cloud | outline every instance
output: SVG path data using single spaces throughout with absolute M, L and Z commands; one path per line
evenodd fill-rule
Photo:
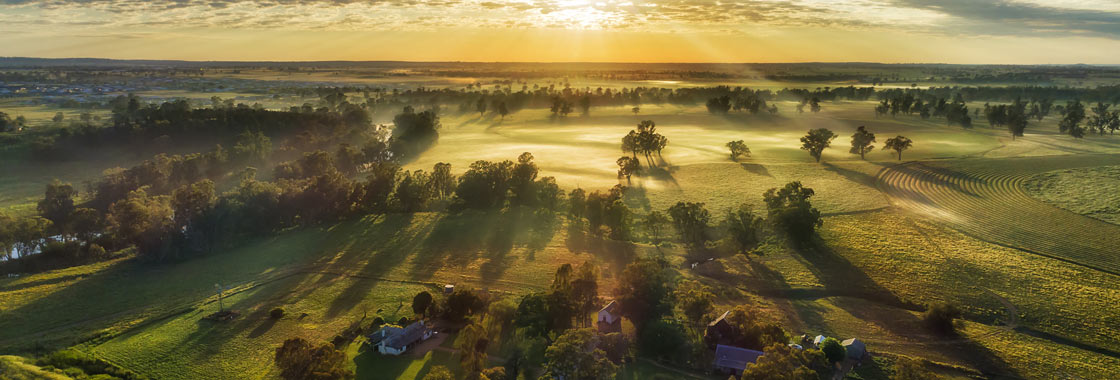
M 996 0 L 856 0 L 843 2 L 812 0 L 667 0 L 641 1 L 591 0 L 258 0 L 0 0 L 0 12 L 18 8 L 23 16 L 14 23 L 43 25 L 51 20 L 58 25 L 78 27 L 128 28 L 138 26 L 167 29 L 188 28 L 327 30 L 345 30 L 429 31 L 453 28 L 498 29 L 588 29 L 645 32 L 704 32 L 725 34 L 748 30 L 761 31 L 767 28 L 850 29 L 877 29 L 950 35 L 1008 35 L 1017 34 L 1047 36 L 1090 35 L 1120 39 L 1120 10 L 1074 9 L 1066 2 L 1061 5 Z
M 1037 33 L 1066 35 L 1071 34 L 1090 34 L 1112 38 L 1120 38 L 1120 11 L 1093 9 L 1076 9 L 1022 2 L 969 0 L 893 0 L 896 6 L 933 11 L 956 18 L 959 22 L 958 26 L 967 28 L 966 34 L 1018 34 Z

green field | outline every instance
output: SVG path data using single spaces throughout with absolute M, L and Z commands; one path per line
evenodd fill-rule
M 1032 176 L 1024 182 L 1023 187 L 1029 195 L 1063 209 L 1114 224 L 1120 224 L 1120 195 L 1115 190 L 1120 184 L 1120 166 L 1102 166 L 1054 171 Z
M 780 102 L 780 116 L 710 115 L 703 106 L 643 105 L 637 116 L 627 107 L 595 107 L 589 116 L 552 117 L 545 109 L 526 109 L 505 117 L 444 114 L 439 142 L 405 167 L 429 170 L 436 162 L 448 162 L 460 174 L 475 160 L 513 160 L 524 151 L 532 152 L 543 176 L 554 176 L 563 189 L 604 190 L 621 182 L 616 175 L 620 139 L 641 120 L 653 120 L 670 142 L 659 157 L 662 167 L 634 178 L 626 202 L 637 217 L 682 201 L 704 202 L 719 222 L 723 210 L 746 202 L 762 212 L 762 192 L 795 180 L 816 191 L 813 203 L 825 216 L 817 248 L 796 250 L 772 241 L 760 249 L 761 255 L 718 257 L 689 270 L 694 255 L 678 246 L 660 248 L 571 233 L 562 218 L 541 218 L 522 211 L 366 215 L 335 224 L 299 228 L 256 239 L 190 261 L 162 264 L 141 263 L 127 255 L 111 261 L 0 280 L 0 352 L 30 356 L 70 346 L 127 369 L 158 379 L 276 378 L 273 351 L 286 339 L 297 336 L 326 341 L 354 322 L 368 325 L 376 315 L 390 321 L 408 315 L 412 295 L 451 284 L 513 297 L 548 287 L 558 266 L 590 261 L 601 267 L 600 295 L 610 298 L 617 275 L 632 258 L 663 255 L 684 275 L 717 288 L 719 308 L 748 304 L 779 320 L 792 332 L 861 338 L 880 360 L 857 373 L 862 379 L 886 378 L 896 356 L 920 357 L 949 377 L 1002 376 L 1043 379 L 1069 377 L 1120 378 L 1120 324 L 1114 306 L 1120 298 L 1120 263 L 1114 250 L 1120 243 L 1116 195 L 1120 137 L 1092 136 L 1077 140 L 1058 134 L 1054 115 L 1029 125 L 1026 136 L 1014 139 L 978 118 L 970 130 L 912 116 L 874 117 L 874 102 L 826 102 L 820 114 L 796 114 L 793 102 Z M 32 214 L 45 184 L 55 177 L 76 184 L 96 178 L 104 168 L 132 165 L 146 157 L 127 153 L 59 163 L 28 163 L 25 145 L 11 145 L 0 150 L 0 210 L 17 215 Z M 441 348 L 419 356 L 386 357 L 349 347 L 353 368 L 360 379 L 419 379 L 436 364 L 457 368 L 458 356 L 446 341 Z M 925 332 L 919 310 L 934 301 L 962 304 L 966 320 L 962 336 L 944 339 Z M 863 160 L 848 152 L 848 136 L 863 125 L 883 140 L 901 134 L 915 141 L 900 163 L 890 152 L 877 150 Z M 829 128 L 839 135 L 818 165 L 800 148 L 798 139 L 811 128 Z M 624 380 L 691 377 L 642 360 L 623 367 Z M 225 324 L 202 319 L 219 307 L 213 291 L 216 282 L 231 288 L 223 302 L 242 316 Z M 0 367 L 31 378 L 38 369 L 15 357 L 0 357 Z M 724 143 L 743 139 L 752 151 L 751 158 L 732 163 Z M 44 109 L 3 105 L 0 110 L 43 118 L 54 114 Z M 274 72 L 247 72 L 230 76 L 262 80 L 289 80 Z M 201 98 L 206 94 L 168 90 L 151 96 Z M 294 98 L 267 99 L 270 108 L 304 101 Z M 393 112 L 380 109 L 374 119 L 388 123 Z M 332 81 L 330 73 L 316 73 L 306 80 Z M 285 317 L 272 321 L 267 313 L 280 306 Z M 446 79 L 458 87 L 476 78 Z

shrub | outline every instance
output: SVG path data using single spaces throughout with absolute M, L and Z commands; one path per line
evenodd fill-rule
M 846 355 L 846 349 L 836 338 L 827 338 L 821 345 L 821 350 L 825 355 L 825 356 L 830 363 L 834 363 L 842 361 Z
M 270 311 L 270 317 L 273 319 L 279 319 L 283 317 L 284 313 L 284 309 L 279 307 L 275 308 Z
M 923 319 L 929 329 L 936 333 L 946 335 L 952 335 L 956 333 L 956 319 L 960 318 L 962 314 L 959 308 L 952 304 L 946 303 L 931 304 L 925 313 Z

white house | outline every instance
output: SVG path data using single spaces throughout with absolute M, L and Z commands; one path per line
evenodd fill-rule
M 370 345 L 376 348 L 378 352 L 390 355 L 400 355 L 416 345 L 415 344 L 431 337 L 435 332 L 430 329 L 421 321 L 417 321 L 403 328 L 397 326 L 387 325 L 367 336 Z
M 612 300 L 598 312 L 597 319 L 597 325 L 599 332 L 604 334 L 616 332 L 621 332 L 621 322 L 620 307 L 617 301 Z

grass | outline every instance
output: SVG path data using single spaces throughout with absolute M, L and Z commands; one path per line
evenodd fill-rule
M 1120 224 L 1120 194 L 1115 191 L 1120 185 L 1120 166 L 1102 166 L 1062 170 L 1039 174 L 1028 178 L 1024 183 L 1024 189 L 1031 196 L 1066 210 L 1114 224 Z
M 873 351 L 919 357 L 952 365 L 992 371 L 1005 367 L 1024 377 L 1057 371 L 1084 374 L 1100 373 L 1101 364 L 1117 361 L 1115 354 L 1120 348 L 1112 305 L 1120 296 L 1120 278 L 1084 267 L 977 240 L 933 222 L 915 218 L 901 211 L 886 211 L 827 217 L 821 235 L 828 248 L 812 251 L 769 249 L 762 257 L 748 261 L 740 257 L 720 259 L 722 270 L 705 274 L 748 291 L 769 295 L 757 303 L 765 310 L 787 320 L 786 327 L 795 332 L 862 338 Z M 969 346 L 931 349 L 928 344 L 938 338 L 926 334 L 915 307 L 934 302 L 951 302 L 962 306 L 970 321 L 967 328 L 998 335 L 998 340 L 967 332 L 972 341 Z M 1062 362 L 1031 361 L 1021 352 L 1030 352 L 1031 348 L 1062 351 Z M 1000 298 L 1014 306 L 1011 311 Z
M 1089 153 L 1114 152 L 1118 145 L 1106 137 L 1091 137 L 1075 143 L 1051 131 L 1052 118 L 1028 128 L 1028 136 L 1012 141 L 981 123 L 971 131 L 913 117 L 873 118 L 873 102 L 826 103 L 821 114 L 795 115 L 791 102 L 780 102 L 782 117 L 712 116 L 701 107 L 644 106 L 638 116 L 625 107 L 593 108 L 592 116 L 550 120 L 545 110 L 524 110 L 502 120 L 474 115 L 444 115 L 440 143 L 407 166 L 428 169 L 436 162 L 450 162 L 458 173 L 476 159 L 511 160 L 525 150 L 534 154 L 543 176 L 556 176 L 562 188 L 605 189 L 620 182 L 615 175 L 619 139 L 641 119 L 653 119 L 670 141 L 662 157 L 664 168 L 637 178 L 628 201 L 638 214 L 663 209 L 681 200 L 706 202 L 718 221 L 722 209 L 746 202 L 761 210 L 761 192 L 797 179 L 818 192 L 812 202 L 827 215 L 821 234 L 826 243 L 822 249 L 794 251 L 773 243 L 765 246 L 763 256 L 721 258 L 684 274 L 707 280 L 720 294 L 720 305 L 749 304 L 784 320 L 789 330 L 861 337 L 872 350 L 924 358 L 944 365 L 946 374 L 963 376 L 1010 371 L 1019 376 L 1045 378 L 1067 373 L 1090 378 L 1114 375 L 1120 332 L 1112 311 L 1120 293 L 1120 277 L 983 241 L 952 229 L 984 225 L 981 219 L 944 219 L 924 208 L 906 207 L 881 191 L 880 173 L 898 162 L 887 152 L 875 151 L 864 161 L 847 152 L 847 136 L 863 124 L 883 139 L 901 133 L 916 141 L 903 159 L 924 160 L 934 167 L 986 178 L 1007 174 L 1021 178 L 1041 170 L 1067 169 L 1062 163 L 1092 166 L 1112 157 Z M 273 378 L 271 354 L 284 339 L 297 336 L 326 341 L 351 323 L 378 315 L 390 320 L 405 315 L 412 294 L 448 283 L 514 295 L 545 288 L 559 265 L 593 261 L 604 268 L 600 294 L 611 295 L 614 277 L 631 257 L 664 253 L 683 268 L 684 250 L 613 243 L 569 232 L 561 223 L 517 212 L 497 213 L 386 215 L 282 233 L 181 263 L 153 265 L 122 259 L 0 281 L 0 351 L 31 353 L 79 344 L 80 349 L 132 370 L 158 378 Z M 13 175 L 0 179 L 0 206 L 14 213 L 31 213 L 44 184 L 55 176 L 74 183 L 94 177 L 106 166 L 127 166 L 128 156 L 54 165 L 24 165 L 18 147 L 3 152 L 0 168 Z M 455 356 L 441 349 L 420 357 L 386 357 L 350 350 L 358 378 L 416 379 L 435 365 L 458 366 Z M 948 344 L 922 332 L 916 305 L 946 300 L 964 305 L 968 318 L 963 339 Z M 819 165 L 800 149 L 798 139 L 809 128 L 830 127 L 840 135 Z M 234 287 L 225 301 L 243 315 L 227 324 L 200 320 L 216 308 L 213 286 L 216 282 Z M 1055 210 L 1013 214 L 1024 203 L 1004 202 L 997 221 L 1011 226 L 1048 219 Z M 670 373 L 643 361 L 624 367 L 622 378 L 654 378 Z M 725 142 L 745 139 L 754 156 L 738 163 L 727 160 Z M 943 185 L 918 189 L 923 196 L 949 198 Z M 944 203 L 956 211 L 987 207 L 961 201 Z M 884 361 L 878 370 L 860 374 L 860 378 L 881 378 L 890 365 Z M 285 318 L 272 322 L 266 313 L 278 305 L 286 310 Z M 1062 154 L 1065 158 L 995 159 L 990 158 Z M 1062 174 L 1062 185 L 1074 179 L 1090 181 L 1084 174 Z M 1053 360 L 1031 361 L 1036 352 L 1052 353 Z M 1079 216 L 1066 213 L 1070 230 Z M 1116 187 L 1098 183 L 1100 191 Z
M 915 163 L 887 168 L 880 177 L 881 186 L 895 205 L 946 223 L 979 238 L 1120 275 L 1120 262 L 1115 260 L 1114 249 L 1120 242 L 1120 230 L 1114 225 L 1060 210 L 1030 197 L 1023 189 L 1023 184 L 1030 175 L 1051 170 L 1120 163 L 1120 155 L 1066 155 L 1066 156 L 957 160 Z
M 0 379 L 9 380 L 67 380 L 73 378 L 61 373 L 39 367 L 18 356 L 4 355 L 0 357 Z
M 423 289 L 433 290 L 444 283 L 517 294 L 545 287 L 559 264 L 596 260 L 609 267 L 617 260 L 592 239 L 583 239 L 575 253 L 567 247 L 574 242 L 563 231 L 553 232 L 514 215 L 471 213 L 457 216 L 423 213 L 366 218 L 323 228 L 310 228 L 256 241 L 236 249 L 172 265 L 146 265 L 124 259 L 0 281 L 0 289 L 4 318 L 0 318 L 0 345 L 5 350 L 35 350 L 62 347 L 95 338 L 82 349 L 132 370 L 161 378 L 223 378 L 235 373 L 263 379 L 271 368 L 271 351 L 284 339 L 299 335 L 326 340 L 354 321 L 379 314 L 390 320 L 404 316 L 412 295 Z M 214 325 L 199 319 L 214 310 L 213 283 L 232 285 L 236 293 L 225 300 L 244 316 L 228 325 Z M 273 324 L 265 316 L 275 306 L 285 307 L 287 317 Z M 604 279 L 603 286 L 609 290 L 612 280 Z

